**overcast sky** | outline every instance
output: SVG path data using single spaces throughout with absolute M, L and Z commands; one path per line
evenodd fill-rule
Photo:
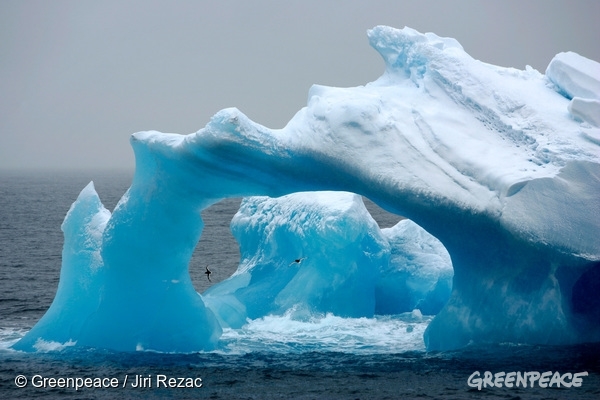
M 600 61 L 600 0 L 537 1 L 385 1 L 381 0 L 347 1 L 308 0 L 302 1 L 153 1 L 149 0 L 55 1 L 0 0 L 0 168 L 133 168 L 133 154 L 128 140 L 132 133 L 143 130 L 154 130 L 187 134 L 201 129 L 215 112 L 234 105 L 255 121 L 272 128 L 281 128 L 306 103 L 308 90 L 313 83 L 345 87 L 362 85 L 378 78 L 384 70 L 383 61 L 368 44 L 366 30 L 380 24 L 401 28 L 407 25 L 418 30 L 456 38 L 474 58 L 493 64 L 523 69 L 528 64 L 542 72 L 556 53 L 570 50 Z

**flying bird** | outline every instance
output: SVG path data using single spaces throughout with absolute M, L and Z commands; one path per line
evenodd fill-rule
M 204 273 L 207 277 L 209 282 L 212 282 L 210 278 L 211 273 L 212 273 L 209 269 L 207 265 L 206 268 L 206 272 Z
M 290 266 L 294 264 L 300 264 L 303 260 L 307 258 L 308 257 L 301 257 L 303 258 L 296 259 L 289 264 L 289 266 Z

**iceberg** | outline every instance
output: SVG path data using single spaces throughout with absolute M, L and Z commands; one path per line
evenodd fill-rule
M 372 231 L 365 219 L 346 224 L 341 219 L 319 232 L 317 220 L 305 238 L 311 249 L 298 248 L 287 222 L 260 218 L 269 208 L 286 206 L 270 200 L 246 200 L 241 215 L 260 209 L 259 215 L 234 222 L 234 228 L 249 227 L 235 234 L 247 250 L 236 275 L 203 298 L 193 290 L 186 267 L 202 232 L 201 210 L 226 197 L 264 196 L 279 197 L 299 192 L 344 191 L 366 196 L 385 209 L 407 218 L 441 242 L 450 256 L 453 272 L 450 297 L 430 323 L 423 337 L 428 350 L 450 350 L 472 343 L 498 342 L 561 344 L 600 340 L 600 240 L 600 131 L 594 119 L 598 91 L 592 79 L 600 64 L 573 53 L 559 57 L 545 75 L 529 67 L 523 70 L 493 66 L 471 58 L 456 40 L 418 31 L 378 26 L 368 32 L 369 42 L 385 61 L 385 71 L 378 80 L 356 88 L 337 88 L 314 85 L 308 92 L 308 103 L 282 129 L 274 130 L 255 123 L 235 108 L 221 110 L 198 132 L 186 135 L 139 131 L 130 138 L 137 161 L 132 185 L 110 216 L 101 210 L 98 200 L 69 217 L 64 241 L 87 250 L 64 255 L 59 290 L 51 309 L 14 348 L 32 351 L 37 340 L 123 350 L 195 351 L 215 348 L 223 324 L 238 327 L 246 316 L 274 312 L 298 302 L 347 315 L 356 315 L 365 303 L 382 312 L 392 312 L 401 300 L 409 308 L 420 302 L 435 311 L 448 286 L 447 258 L 415 260 L 421 265 L 386 271 L 395 258 L 390 245 L 388 265 L 385 248 L 397 233 Z M 352 232 L 362 232 L 356 246 L 372 246 L 375 255 L 359 268 L 383 262 L 373 281 L 378 294 L 360 292 L 347 307 L 341 307 L 363 270 L 332 268 L 321 271 L 312 259 L 326 260 L 326 251 L 319 247 L 320 234 L 334 243 Z M 413 290 L 405 301 L 388 294 L 395 278 Z M 277 263 L 301 257 L 311 279 L 293 276 L 296 267 Z M 256 230 L 260 224 L 274 228 L 275 236 L 263 242 Z M 256 300 L 261 285 L 267 285 L 274 301 Z M 332 280 L 339 279 L 351 290 L 335 290 L 329 295 L 319 292 L 338 288 Z M 356 202 L 348 198 L 339 202 L 351 209 Z M 294 211 L 279 210 L 279 215 L 290 218 Z M 253 256 L 254 273 L 245 274 Z M 354 247 L 354 257 L 367 257 Z M 87 189 L 85 198 L 97 198 Z

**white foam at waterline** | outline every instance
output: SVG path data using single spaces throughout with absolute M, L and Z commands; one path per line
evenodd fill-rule
M 41 352 L 46 352 L 61 351 L 68 347 L 76 346 L 76 341 L 70 340 L 64 343 L 53 341 L 46 341 L 40 338 L 36 342 L 33 347 L 34 347 L 36 351 Z
M 343 318 L 330 314 L 305 320 L 294 319 L 293 313 L 289 312 L 282 316 L 270 316 L 250 321 L 240 329 L 225 329 L 221 339 L 223 353 L 243 354 L 253 352 L 275 352 L 280 353 L 318 351 L 328 351 L 358 354 L 386 354 L 413 351 L 425 351 L 423 335 L 432 317 L 423 317 L 410 313 L 393 316 L 383 316 L 372 318 Z
M 298 320 L 299 311 L 294 309 L 281 316 L 270 316 L 250 321 L 240 329 L 225 329 L 220 342 L 221 346 L 217 353 L 230 354 L 245 354 L 255 352 L 290 353 L 298 353 L 314 351 L 328 351 L 355 354 L 387 354 L 414 351 L 425 351 L 423 334 L 432 318 L 416 312 L 390 316 L 379 316 L 372 318 L 344 318 L 330 314 L 304 317 Z M 27 329 L 18 329 L 0 328 L 0 350 L 10 350 L 11 346 L 27 333 Z M 61 343 L 51 341 L 37 340 L 35 347 L 37 352 L 48 352 L 61 351 L 68 347 L 74 346 L 76 342 L 72 341 Z
M 0 328 L 0 350 L 10 350 L 11 346 L 23 337 L 28 331 L 28 329 L 18 328 Z

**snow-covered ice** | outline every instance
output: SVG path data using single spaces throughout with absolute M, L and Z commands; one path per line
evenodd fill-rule
M 246 257 L 228 285 L 237 279 L 238 291 L 227 290 L 214 314 L 192 287 L 186 267 L 203 228 L 200 211 L 222 198 L 236 196 L 279 196 L 308 191 L 346 191 L 366 196 L 387 210 L 406 217 L 440 241 L 450 255 L 454 276 L 449 300 L 430 323 L 423 337 L 428 349 L 453 349 L 475 341 L 556 344 L 600 340 L 598 281 L 600 262 L 600 133 L 595 118 L 598 63 L 573 53 L 556 56 L 545 75 L 529 67 L 523 70 L 493 66 L 471 58 L 455 40 L 405 29 L 378 26 L 368 32 L 370 43 L 385 60 L 385 72 L 378 80 L 360 87 L 336 88 L 314 85 L 309 91 L 308 102 L 283 129 L 273 130 L 253 122 L 235 108 L 219 111 L 201 131 L 188 135 L 140 132 L 130 139 L 137 159 L 133 184 L 109 218 L 95 206 L 68 215 L 64 244 L 76 243 L 89 251 L 63 257 L 63 272 L 55 303 L 41 321 L 14 347 L 31 351 L 36 340 L 129 350 L 191 351 L 214 348 L 221 332 L 221 323 L 242 325 L 244 312 L 273 313 L 298 302 L 352 316 L 362 304 L 376 304 L 378 298 L 354 296 L 350 305 L 342 307 L 335 299 L 348 299 L 335 285 L 336 279 L 352 287 L 368 265 L 385 261 L 385 240 L 371 236 L 375 256 L 355 269 L 335 265 L 321 272 L 312 257 L 325 261 L 329 254 L 320 244 L 360 232 L 365 239 L 372 233 L 358 208 L 331 226 L 315 224 L 305 238 L 308 249 L 297 248 L 291 227 L 284 228 L 294 210 L 280 211 L 281 219 L 248 216 L 247 224 L 234 223 L 234 229 L 248 227 L 235 234 L 248 251 L 245 256 L 257 255 L 253 273 L 245 274 L 251 263 Z M 416 268 L 408 281 L 419 291 L 432 289 L 419 283 L 419 275 L 436 277 L 436 290 L 447 290 L 448 269 L 436 269 L 424 259 L 425 268 Z M 275 260 L 304 257 L 311 281 L 292 277 L 286 265 L 277 268 Z M 260 280 L 269 285 L 282 285 L 272 302 L 255 300 L 250 289 Z M 290 207 L 272 200 L 249 200 L 241 207 Z M 274 237 L 263 242 L 256 229 L 258 223 L 273 227 Z M 351 263 L 365 255 L 360 238 L 345 262 Z M 336 210 L 337 204 L 330 204 L 321 216 Z M 89 280 L 72 280 L 76 275 L 74 270 Z M 353 209 L 347 198 L 339 203 Z M 310 212 L 305 219 L 321 218 Z M 209 296 L 219 295 L 216 286 Z
M 600 100 L 600 65 L 595 61 L 585 58 L 574 52 L 564 52 L 556 55 L 549 64 L 546 71 L 546 76 L 556 85 L 560 92 L 570 99 L 576 97 L 589 99 Z
M 592 60 L 587 59 L 573 52 L 564 52 L 556 55 L 551 61 L 546 71 L 546 75 L 555 86 L 556 91 L 572 101 L 567 106 L 568 111 L 574 118 L 588 123 L 595 127 L 600 127 L 600 64 Z
M 595 127 L 600 127 L 600 101 L 591 99 L 584 99 L 580 97 L 574 97 L 569 104 L 567 108 L 569 112 L 574 118 L 587 122 L 591 125 Z

